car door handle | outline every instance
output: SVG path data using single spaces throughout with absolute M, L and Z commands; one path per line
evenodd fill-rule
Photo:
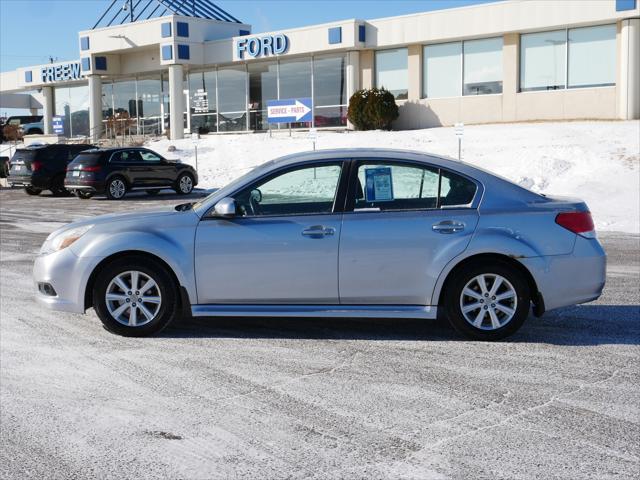
M 336 230 L 332 227 L 328 227 L 321 225 L 314 225 L 303 230 L 302 233 L 303 236 L 307 236 L 315 238 L 319 238 L 321 237 L 334 235 Z
M 445 234 L 449 234 L 458 232 L 463 231 L 465 227 L 465 223 L 448 220 L 447 220 L 437 223 L 432 226 L 432 230 L 439 233 Z

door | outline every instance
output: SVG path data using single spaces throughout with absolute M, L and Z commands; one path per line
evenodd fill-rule
M 361 161 L 354 165 L 341 232 L 339 274 L 340 302 L 346 304 L 428 305 L 437 279 L 441 271 L 450 260 L 465 250 L 477 225 L 478 217 L 477 210 L 471 207 L 477 187 L 475 183 L 458 175 L 420 164 L 389 161 Z
M 157 154 L 149 150 L 143 149 L 138 151 L 142 161 L 149 169 L 149 181 L 148 185 L 161 186 L 169 186 L 173 184 L 175 180 L 175 165 L 168 162 Z
M 195 269 L 199 304 L 338 304 L 338 249 L 341 227 L 341 211 L 339 198 L 343 198 L 347 179 L 342 180 L 342 162 L 333 161 L 290 167 L 265 177 L 233 194 L 237 216 L 227 219 L 204 216 L 197 229 L 195 244 Z
M 131 187 L 137 187 L 146 186 L 150 180 L 151 174 L 149 165 L 143 162 L 137 150 L 122 150 L 113 154 L 109 163 L 126 177 Z

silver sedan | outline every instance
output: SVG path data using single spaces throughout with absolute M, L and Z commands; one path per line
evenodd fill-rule
M 375 149 L 339 149 L 292 155 L 266 163 L 199 202 L 156 211 L 101 216 L 70 224 L 49 235 L 33 267 L 38 301 L 51 309 L 83 313 L 92 306 L 108 331 L 127 336 L 153 335 L 183 316 L 214 317 L 225 316 L 434 318 L 442 312 L 460 334 L 474 339 L 493 340 L 504 338 L 519 329 L 531 311 L 538 317 L 548 310 L 598 299 L 604 287 L 606 256 L 596 237 L 589 209 L 581 200 L 542 196 L 471 165 L 424 153 Z

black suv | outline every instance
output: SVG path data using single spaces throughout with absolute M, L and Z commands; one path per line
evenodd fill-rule
M 76 155 L 85 150 L 95 148 L 91 145 L 81 144 L 51 144 L 49 145 L 34 145 L 17 149 L 12 158 L 8 181 L 13 186 L 23 186 L 29 195 L 38 195 L 44 190 L 49 190 L 56 196 L 68 194 L 64 187 L 65 173 L 68 165 Z
M 81 153 L 68 167 L 64 184 L 67 189 L 75 193 L 80 198 L 85 199 L 90 198 L 97 193 L 103 193 L 110 199 L 122 199 L 128 190 L 144 190 L 151 195 L 157 194 L 162 188 L 172 188 L 179 194 L 189 194 L 198 182 L 197 172 L 189 165 L 184 164 L 177 160 L 168 160 L 153 151 L 143 148 L 112 148 L 110 149 L 95 149 Z

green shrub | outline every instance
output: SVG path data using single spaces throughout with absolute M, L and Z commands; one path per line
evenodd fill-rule
M 360 90 L 354 93 L 350 99 L 347 116 L 350 122 L 359 130 L 383 129 L 390 130 L 392 122 L 399 117 L 399 112 L 393 94 L 385 89 L 372 88 Z

